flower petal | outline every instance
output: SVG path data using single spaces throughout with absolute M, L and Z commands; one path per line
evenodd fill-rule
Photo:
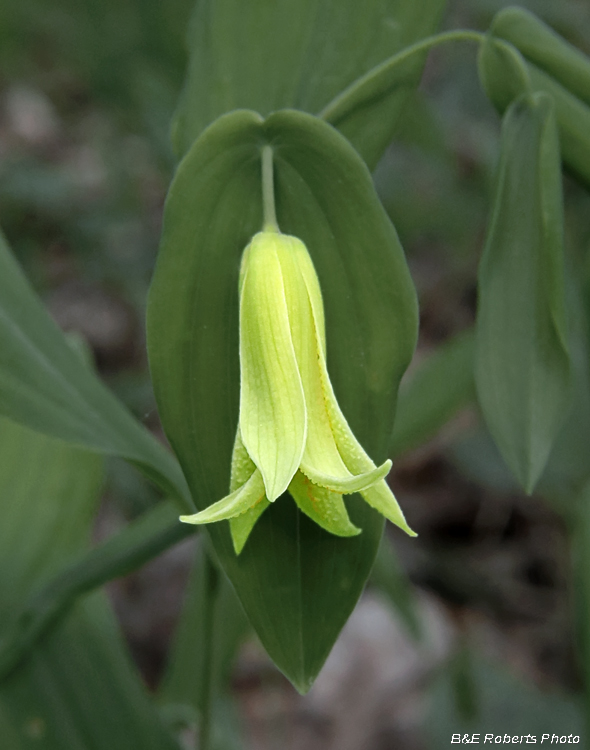
M 230 492 L 234 492 L 247 482 L 255 471 L 256 466 L 250 457 L 242 441 L 239 425 L 236 434 L 232 455 L 230 482 Z
M 314 481 L 321 485 L 320 477 L 325 477 L 329 485 L 354 479 L 343 462 L 335 442 L 324 393 L 319 361 L 325 355 L 320 344 L 322 334 L 318 332 L 304 271 L 313 277 L 319 294 L 319 285 L 307 248 L 298 238 L 286 236 L 278 251 L 278 256 L 285 282 L 285 292 L 294 348 L 304 393 L 307 412 L 307 438 L 301 462 L 301 471 Z M 323 308 L 320 295 L 318 313 L 323 321 Z M 365 487 L 372 482 L 361 481 L 361 486 Z M 342 492 L 347 490 L 334 486 L 336 490 Z
M 300 265 L 308 291 L 313 313 L 322 393 L 333 437 L 339 453 L 347 469 L 354 475 L 361 475 L 375 471 L 375 465 L 356 438 L 341 410 L 335 396 L 327 369 L 325 354 L 325 343 L 323 309 L 320 289 L 311 259 L 302 258 Z M 384 479 L 360 491 L 366 502 L 377 510 L 389 520 L 412 536 L 417 536 L 409 527 L 395 497 Z M 303 470 L 309 468 L 302 465 Z M 386 467 L 386 462 L 381 468 Z
M 271 505 L 265 495 L 258 503 L 242 514 L 234 517 L 229 520 L 232 539 L 235 552 L 239 555 L 241 552 L 251 532 L 258 519 L 266 509 Z
M 261 472 L 257 469 L 246 483 L 237 490 L 198 513 L 192 515 L 179 517 L 181 521 L 193 524 L 203 524 L 232 518 L 246 512 L 264 499 L 265 491 Z
M 361 531 L 358 527 L 354 526 L 350 520 L 346 507 L 340 494 L 314 484 L 300 472 L 297 472 L 289 486 L 289 491 L 301 511 L 327 531 L 335 535 L 345 537 L 358 535 Z
M 301 470 L 314 484 L 342 494 L 350 494 L 356 492 L 362 491 L 374 485 L 385 477 L 390 471 L 392 464 L 391 460 L 387 459 L 380 467 L 376 467 L 371 470 L 344 478 L 327 475 L 320 472 L 310 471 L 309 468 L 302 465 Z
M 230 528 L 235 554 L 240 554 L 258 518 L 270 504 L 265 496 L 258 503 L 239 515 L 229 519 Z M 256 466 L 251 459 L 242 441 L 239 426 L 236 435 L 232 457 L 230 488 L 232 493 L 245 484 L 256 470 Z
M 393 493 L 385 481 L 385 479 L 365 490 L 360 492 L 365 501 L 394 524 L 398 526 L 410 536 L 414 537 L 418 535 L 409 527 Z
M 262 474 L 268 500 L 273 501 L 286 490 L 301 461 L 306 439 L 306 408 L 303 390 L 292 339 L 282 271 L 277 252 L 284 238 L 278 233 L 264 232 L 255 235 L 247 250 L 247 264 L 243 275 L 240 306 L 240 356 L 241 374 L 240 425 L 241 437 L 248 453 Z

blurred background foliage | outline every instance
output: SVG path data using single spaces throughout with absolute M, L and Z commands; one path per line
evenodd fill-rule
M 92 347 L 99 370 L 114 391 L 146 426 L 159 431 L 147 368 L 144 340 L 144 304 L 158 245 L 163 201 L 174 167 L 168 127 L 182 83 L 186 59 L 184 42 L 193 0 L 5 0 L 0 5 L 0 223 L 25 271 L 62 327 L 80 332 Z M 582 680 L 573 645 L 572 582 L 566 521 L 549 504 L 520 495 L 470 403 L 473 385 L 467 375 L 456 396 L 463 409 L 431 442 L 408 451 L 402 440 L 393 485 L 412 525 L 421 533 L 416 543 L 392 532 L 402 563 L 419 595 L 427 632 L 434 616 L 439 640 L 450 630 L 453 643 L 468 642 L 478 656 L 464 660 L 456 646 L 431 650 L 427 684 L 434 680 L 428 733 L 416 729 L 428 714 L 421 702 L 427 688 L 394 726 L 367 709 L 363 747 L 410 747 L 447 748 L 451 731 L 580 732 L 580 712 L 571 696 L 580 693 Z M 481 90 L 477 76 L 474 45 L 458 44 L 435 50 L 429 58 L 420 91 L 406 113 L 397 137 L 375 171 L 377 189 L 400 235 L 420 297 L 421 325 L 416 364 L 473 323 L 476 303 L 476 272 L 489 209 L 493 174 L 499 150 L 499 118 Z M 234 683 L 255 747 L 297 747 L 287 733 L 302 719 L 291 691 L 259 655 L 243 658 Z M 112 590 L 128 637 L 148 683 L 158 682 L 187 565 L 168 555 L 154 593 L 160 605 L 169 589 L 178 590 L 167 617 L 150 626 L 149 593 L 136 594 L 143 577 Z M 571 276 L 579 281 L 582 306 L 590 312 L 590 196 L 573 181 L 565 177 L 566 245 Z M 100 537 L 154 502 L 158 492 L 122 462 L 110 461 L 105 502 L 96 532 Z M 522 3 L 584 51 L 590 54 L 590 6 L 583 0 L 532 0 Z M 499 0 L 450 0 L 443 28 L 487 28 L 494 13 L 510 3 Z M 398 585 L 387 578 L 387 561 L 382 560 L 374 578 L 384 592 Z M 518 676 L 509 676 L 485 660 L 504 661 Z M 317 747 L 329 747 L 325 727 L 305 730 L 325 739 Z M 544 481 L 547 497 L 560 480 L 550 474 Z M 543 724 L 549 714 L 557 717 L 550 727 Z

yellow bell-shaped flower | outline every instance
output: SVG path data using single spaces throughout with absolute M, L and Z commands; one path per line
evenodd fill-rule
M 391 468 L 391 460 L 377 468 L 354 436 L 337 403 L 327 371 L 323 303 L 318 279 L 308 250 L 298 238 L 275 231 L 264 231 L 255 235 L 244 252 L 240 275 L 240 359 L 241 381 L 239 424 L 234 447 L 229 495 L 197 514 L 181 517 L 182 521 L 199 525 L 229 518 L 234 549 L 240 553 L 254 525 L 264 510 L 287 490 L 302 511 L 327 531 L 340 536 L 352 536 L 361 532 L 350 520 L 341 495 L 359 492 L 366 502 L 408 533 L 414 536 L 384 478 Z

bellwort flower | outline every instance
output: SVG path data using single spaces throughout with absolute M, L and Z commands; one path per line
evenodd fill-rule
M 359 492 L 367 503 L 409 534 L 414 536 L 384 478 L 392 467 L 389 460 L 377 467 L 354 436 L 336 400 L 327 370 L 323 302 L 319 282 L 310 256 L 303 241 L 268 228 L 253 237 L 243 254 L 239 284 L 239 335 L 241 384 L 239 422 L 233 452 L 229 495 L 197 514 L 180 517 L 183 522 L 202 524 L 229 519 L 235 552 L 239 554 L 257 520 L 267 507 L 288 490 L 300 510 L 327 531 L 338 536 L 353 536 L 361 532 L 350 520 L 342 495 Z

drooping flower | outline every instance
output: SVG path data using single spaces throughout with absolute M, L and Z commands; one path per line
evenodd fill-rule
M 323 303 L 318 279 L 309 253 L 300 239 L 273 230 L 257 233 L 244 251 L 240 274 L 240 361 L 241 383 L 239 421 L 233 453 L 229 495 L 198 513 L 180 518 L 187 523 L 202 524 L 229 519 L 235 551 L 239 554 L 257 520 L 268 506 L 288 490 L 301 511 L 329 532 L 339 536 L 354 536 L 361 531 L 351 523 L 342 495 L 359 492 L 367 503 L 409 534 L 414 535 L 385 480 L 391 466 L 389 459 L 377 468 L 354 436 L 336 400 L 327 370 Z

